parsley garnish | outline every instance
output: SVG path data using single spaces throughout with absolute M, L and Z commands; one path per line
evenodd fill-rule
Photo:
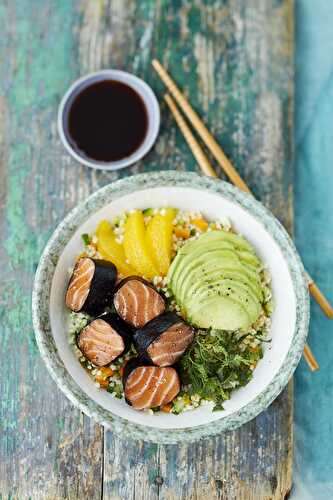
M 90 236 L 88 235 L 90 234 L 85 233 L 81 235 L 81 237 L 83 241 L 83 242 L 86 246 L 90 244 L 91 240 Z
M 262 356 L 262 350 L 260 346 L 255 350 L 247 346 L 243 352 L 240 348 L 240 344 L 244 337 L 239 338 L 238 334 L 221 331 L 207 331 L 199 330 L 191 347 L 185 354 L 180 362 L 182 379 L 184 383 L 189 385 L 188 391 L 190 395 L 194 394 L 198 394 L 203 398 L 215 402 L 214 411 L 223 410 L 223 402 L 229 399 L 232 391 L 237 388 L 245 385 L 252 379 L 252 371 L 250 366 L 256 363 Z

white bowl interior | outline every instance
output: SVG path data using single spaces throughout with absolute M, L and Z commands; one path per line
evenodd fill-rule
M 179 429 L 205 424 L 227 416 L 241 409 L 265 390 L 280 369 L 290 347 L 295 327 L 296 317 L 296 298 L 289 269 L 278 245 L 260 222 L 238 204 L 229 201 L 220 195 L 191 188 L 169 186 L 138 191 L 111 202 L 91 216 L 75 233 L 67 244 L 58 261 L 52 283 L 50 303 L 50 320 L 52 332 L 60 357 L 69 373 L 80 387 L 87 395 L 104 408 L 115 414 L 135 423 L 153 427 L 166 429 L 170 428 Z M 178 415 L 162 414 L 151 415 L 134 410 L 122 400 L 116 399 L 104 390 L 98 389 L 90 377 L 81 366 L 68 342 L 68 321 L 69 313 L 65 305 L 64 299 L 68 281 L 68 268 L 72 267 L 76 257 L 82 250 L 81 233 L 92 233 L 102 218 L 111 219 L 122 212 L 135 208 L 159 207 L 171 206 L 184 210 L 200 210 L 204 216 L 212 220 L 219 220 L 226 216 L 230 218 L 236 230 L 242 234 L 252 243 L 261 259 L 266 263 L 272 276 L 272 285 L 276 308 L 272 318 L 271 343 L 265 345 L 265 354 L 255 370 L 253 379 L 248 385 L 234 392 L 230 400 L 225 403 L 225 412 L 212 412 L 209 405 Z

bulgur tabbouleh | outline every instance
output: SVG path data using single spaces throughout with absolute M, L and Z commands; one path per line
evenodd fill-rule
M 263 342 L 269 342 L 270 318 L 273 308 L 269 273 L 248 241 L 236 232 L 228 218 L 212 221 L 207 220 L 199 211 L 186 212 L 170 208 L 148 208 L 124 213 L 110 221 L 102 220 L 93 234 L 82 234 L 83 248 L 77 259 L 88 258 L 101 262 L 110 261 L 116 266 L 119 278 L 142 280 L 141 287 L 148 283 L 164 298 L 165 310 L 159 319 L 171 312 L 175 313 L 181 322 L 189 324 L 195 333 L 192 343 L 186 346 L 173 366 L 180 378 L 180 391 L 173 400 L 155 407 L 136 407 L 150 413 L 161 411 L 177 414 L 212 402 L 214 410 L 222 410 L 224 401 L 228 400 L 234 390 L 245 385 L 251 380 L 254 369 L 263 355 Z M 97 387 L 106 390 L 116 398 L 124 398 L 124 388 L 129 376 L 123 373 L 130 360 L 141 359 L 141 347 L 149 360 L 149 349 L 134 341 L 120 356 L 103 366 L 96 365 L 78 347 L 78 335 L 97 315 L 86 314 L 83 310 L 71 313 L 69 321 L 69 338 L 79 362 L 89 372 Z M 175 314 L 168 328 L 179 327 Z M 109 305 L 104 310 L 119 314 L 118 310 Z M 154 343 L 163 337 L 159 331 L 160 337 L 154 337 Z M 148 335 L 158 335 L 148 331 Z

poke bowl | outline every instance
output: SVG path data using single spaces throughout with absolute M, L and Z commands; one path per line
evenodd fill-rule
M 100 189 L 69 214 L 54 232 L 43 253 L 36 274 L 32 302 L 34 329 L 41 354 L 51 375 L 65 395 L 80 409 L 99 423 L 123 436 L 161 443 L 189 442 L 236 428 L 253 418 L 269 406 L 287 384 L 300 359 L 307 335 L 309 318 L 309 299 L 304 270 L 294 246 L 285 230 L 269 211 L 251 197 L 225 182 L 191 173 L 164 171 L 125 178 Z

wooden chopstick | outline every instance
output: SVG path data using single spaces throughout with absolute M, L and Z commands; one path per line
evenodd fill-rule
M 218 177 L 209 160 L 201 147 L 195 138 L 191 131 L 170 95 L 166 94 L 164 97 L 182 133 L 192 152 L 203 172 L 208 176 L 214 177 Z
M 319 366 L 308 344 L 305 344 L 303 351 L 303 354 L 306 361 L 309 367 L 312 372 L 319 370 Z
M 333 310 L 330 304 L 319 288 L 307 272 L 308 284 L 308 286 L 311 294 L 316 301 L 320 306 L 323 311 L 328 318 L 332 319 L 333 317 Z
M 247 193 L 251 193 L 249 188 L 240 176 L 224 153 L 215 139 L 194 110 L 168 74 L 159 62 L 155 59 L 151 62 L 154 68 L 164 83 L 171 94 L 177 102 L 179 106 L 192 124 L 194 128 L 208 148 L 209 149 L 230 179 L 234 184 Z
M 152 65 L 181 109 L 203 141 L 216 159 L 222 169 L 236 186 L 247 193 L 251 193 L 249 188 L 238 173 L 224 153 L 219 145 L 187 100 L 184 95 L 178 88 L 170 76 L 158 61 L 154 58 Z M 310 277 L 309 284 L 309 290 L 313 297 L 319 305 L 328 318 L 333 318 L 333 308 L 313 280 Z
M 170 109 L 178 126 L 198 163 L 203 172 L 208 176 L 217 178 L 218 177 L 204 151 L 194 136 L 186 122 L 177 107 L 176 104 L 170 95 L 166 94 L 164 97 L 166 102 Z M 319 366 L 309 347 L 306 343 L 303 353 L 305 360 L 306 360 L 311 371 L 315 371 L 319 369 Z

